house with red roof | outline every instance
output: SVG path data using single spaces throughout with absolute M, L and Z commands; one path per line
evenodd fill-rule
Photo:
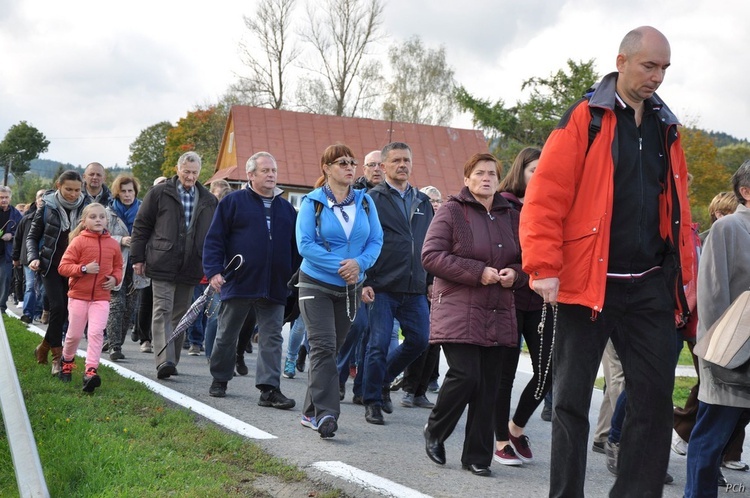
M 331 144 L 342 143 L 350 147 L 358 161 L 357 176 L 362 174 L 362 162 L 366 154 L 394 141 L 407 143 L 413 151 L 413 170 L 410 183 L 418 188 L 431 185 L 439 189 L 444 197 L 457 193 L 463 186 L 463 164 L 474 153 L 488 153 L 489 149 L 481 131 L 370 119 L 313 114 L 248 106 L 233 106 L 230 111 L 217 160 L 214 174 L 207 183 L 219 179 L 225 179 L 236 186 L 246 182 L 245 164 L 250 156 L 259 151 L 267 151 L 275 157 L 278 165 L 278 184 L 293 205 L 298 206 L 300 198 L 307 193 L 321 175 L 320 158 L 324 149 Z

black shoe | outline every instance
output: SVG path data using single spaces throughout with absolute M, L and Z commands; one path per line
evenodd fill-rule
M 384 419 L 381 410 L 381 406 L 372 404 L 366 405 L 366 409 L 365 418 L 368 423 L 376 425 L 384 425 Z
M 674 479 L 672 475 L 667 472 L 665 477 L 664 484 L 672 484 L 674 481 Z
M 278 388 L 266 392 L 262 392 L 257 405 L 264 407 L 273 407 L 279 409 L 289 409 L 295 406 L 295 401 L 284 396 Z
M 97 368 L 89 367 L 86 372 L 83 378 L 83 385 L 82 390 L 87 393 L 92 393 L 97 387 L 101 386 L 101 379 L 97 372 Z
M 428 429 L 428 424 L 426 424 L 423 433 L 425 440 L 425 447 L 427 455 L 432 461 L 443 466 L 446 463 L 445 450 L 443 443 L 436 438 L 432 437 Z
M 340 401 L 343 401 L 345 397 L 346 391 L 346 385 L 344 384 L 339 384 L 339 389 Z
M 245 348 L 245 352 L 249 353 L 247 354 L 252 354 L 253 352 L 253 348 L 252 341 L 248 341 L 248 342 Z
M 244 359 L 244 355 L 237 355 L 236 360 L 236 370 L 237 374 L 243 376 L 248 375 L 249 371 L 249 370 L 245 363 Z
M 132 329 L 131 327 L 131 338 L 132 342 L 140 342 L 140 339 L 138 331 L 133 327 Z
M 393 406 L 390 395 L 390 387 L 384 387 L 382 391 L 382 411 L 390 415 L 393 411 Z
M 304 372 L 306 359 L 307 355 L 307 350 L 304 346 L 300 346 L 296 362 L 296 369 L 300 372 Z
M 543 421 L 551 422 L 552 416 L 552 410 L 551 405 L 544 404 L 544 406 L 540 416 Z
M 177 374 L 176 365 L 170 361 L 166 361 L 157 367 L 157 379 L 165 379 Z
M 24 314 L 25 315 L 21 315 L 20 319 L 23 323 L 30 324 L 32 323 L 32 318 Z
M 719 470 L 717 486 L 726 488 L 728 486 L 728 482 L 721 470 Z
M 222 398 L 226 396 L 227 382 L 218 381 L 214 379 L 209 389 L 209 395 L 212 397 L 222 397 Z
M 116 361 L 120 360 L 125 359 L 125 357 L 121 350 L 112 348 L 109 352 L 109 356 L 111 361 Z
M 465 464 L 461 466 L 465 470 L 469 470 L 473 474 L 477 476 L 482 476 L 486 477 L 491 475 L 490 467 L 476 464 L 469 464 L 467 465 Z
M 362 395 L 354 394 L 352 399 L 352 403 L 358 405 L 364 405 Z
M 597 453 L 606 454 L 604 444 L 604 442 L 598 442 L 594 441 L 592 445 L 592 451 Z

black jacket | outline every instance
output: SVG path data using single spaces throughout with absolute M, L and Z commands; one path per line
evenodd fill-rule
M 202 263 L 203 244 L 217 205 L 217 198 L 200 184 L 196 183 L 198 199 L 193 213 L 190 228 L 186 228 L 184 210 L 177 187 L 179 177 L 175 176 L 165 182 L 151 188 L 146 195 L 134 221 L 131 244 L 131 263 L 146 263 L 145 271 L 147 276 L 153 279 L 191 285 L 197 285 L 203 277 Z
M 28 266 L 29 261 L 25 243 L 29 234 L 33 218 L 37 210 L 36 203 L 32 203 L 18 224 L 16 231 L 16 235 L 13 240 L 12 261 L 20 261 L 23 266 Z
M 26 243 L 27 257 L 29 262 L 40 259 L 40 269 L 42 276 L 46 276 L 52 267 L 57 272 L 57 267 L 68 244 L 68 236 L 61 236 L 62 230 L 58 205 L 55 195 L 55 189 L 44 194 L 44 206 L 36 211 L 31 223 Z M 90 203 L 90 197 L 84 195 L 84 200 L 78 208 L 78 218 L 85 207 Z
M 365 285 L 371 286 L 375 292 L 387 292 L 425 294 L 427 290 L 428 276 L 422 265 L 421 258 L 422 248 L 428 228 L 432 220 L 434 213 L 427 195 L 412 187 L 403 200 L 399 192 L 384 181 L 368 192 L 375 204 L 384 234 L 383 246 L 379 258 L 373 267 L 367 271 L 367 279 Z M 404 206 L 408 215 L 408 221 L 403 212 Z

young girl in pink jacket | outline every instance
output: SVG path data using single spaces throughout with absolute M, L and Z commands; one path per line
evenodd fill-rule
M 102 383 L 97 373 L 103 341 L 103 331 L 106 326 L 109 310 L 110 291 L 123 279 L 123 260 L 119 245 L 107 232 L 107 216 L 104 206 L 95 202 L 84 208 L 79 226 L 70 233 L 70 244 L 64 254 L 58 268 L 59 275 L 69 277 L 68 305 L 69 323 L 64 345 L 60 378 L 63 382 L 71 382 L 76 352 L 88 322 L 87 349 L 83 382 L 83 391 L 91 393 Z

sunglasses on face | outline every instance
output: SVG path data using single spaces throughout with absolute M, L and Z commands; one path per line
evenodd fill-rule
M 342 168 L 346 168 L 348 166 L 355 166 L 357 165 L 357 161 L 351 158 L 342 158 L 336 160 L 329 163 L 328 162 L 329 165 L 336 164 L 340 167 Z

